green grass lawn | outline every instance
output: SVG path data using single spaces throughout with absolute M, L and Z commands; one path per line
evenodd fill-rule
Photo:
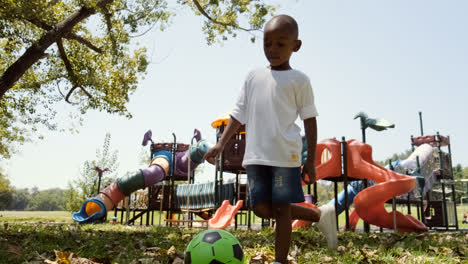
M 55 252 L 72 252 L 76 258 L 73 260 L 85 259 L 100 263 L 176 263 L 183 260 L 183 252 L 194 235 L 205 229 L 193 228 L 157 226 L 148 227 L 137 224 L 135 226 L 104 224 L 78 225 L 71 220 L 71 214 L 67 212 L 0 212 L 0 263 L 43 263 L 44 259 L 55 260 Z M 438 232 L 432 231 L 421 234 L 396 234 L 392 232 L 339 232 L 339 247 L 337 251 L 327 250 L 325 238 L 314 228 L 293 230 L 293 242 L 290 251 L 291 257 L 290 263 L 468 263 L 468 232 Z M 259 230 L 227 229 L 237 237 L 242 244 L 247 263 L 261 263 L 273 261 L 274 253 L 272 245 L 274 238 L 274 230 L 269 227 Z

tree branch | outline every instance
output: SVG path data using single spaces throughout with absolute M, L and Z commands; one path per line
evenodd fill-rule
M 108 9 L 104 6 L 102 7 L 101 7 L 105 13 L 104 15 L 106 23 L 108 33 L 112 43 L 112 47 L 115 52 L 116 49 L 116 42 L 113 34 L 112 33 L 112 27 L 111 14 Z
M 69 76 L 72 81 L 72 82 L 75 86 L 76 81 L 76 77 L 73 71 L 72 66 L 67 56 L 64 48 L 63 45 L 62 38 L 61 40 L 60 38 L 56 41 L 60 56 L 64 63 Z
M 67 39 L 70 39 L 75 40 L 87 46 L 91 49 L 98 53 L 102 53 L 102 49 L 93 45 L 91 42 L 84 38 L 80 36 L 75 34 L 76 33 L 68 33 L 63 36 Z
M 199 12 L 213 23 L 221 25 L 228 27 L 233 27 L 248 32 L 256 30 L 254 29 L 250 29 L 244 28 L 236 24 L 231 24 L 218 21 L 214 19 L 208 14 L 206 12 L 202 6 L 200 4 L 198 0 L 192 0 L 199 11 Z
M 63 45 L 62 39 L 59 39 L 56 41 L 60 55 L 64 63 L 70 78 L 72 85 L 73 83 L 73 88 L 69 91 L 65 97 L 66 102 L 73 104 L 75 104 L 69 101 L 69 98 L 75 89 L 79 87 L 81 89 L 82 89 L 89 98 L 92 98 L 91 94 L 88 92 L 82 87 L 77 85 L 77 79 L 72 68 L 72 66 L 67 56 L 64 48 Z
M 97 12 L 97 8 L 92 8 L 82 7 L 64 20 L 54 25 L 53 29 L 48 30 L 41 38 L 24 52 L 12 65 L 7 68 L 0 78 L 0 98 L 2 98 L 7 91 L 23 76 L 25 72 L 43 56 L 46 49 L 67 33 L 71 32 L 76 25 L 88 17 Z M 97 4 L 100 7 L 112 2 L 114 0 L 99 0 Z
M 77 41 L 87 46 L 91 49 L 98 53 L 102 53 L 102 49 L 97 47 L 91 43 L 91 42 L 84 38 L 72 32 L 67 32 L 63 37 L 67 39 L 72 39 Z M 48 31 L 53 29 L 53 27 L 42 21 L 40 21 L 36 19 L 28 18 L 24 18 L 25 20 L 38 27 Z

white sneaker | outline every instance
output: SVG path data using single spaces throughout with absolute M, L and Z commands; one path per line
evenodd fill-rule
M 333 250 L 337 249 L 338 244 L 336 224 L 336 220 L 335 209 L 333 205 L 326 204 L 324 205 L 323 205 L 318 208 L 321 212 L 321 216 L 319 221 L 317 224 L 317 226 L 327 239 L 328 248 Z

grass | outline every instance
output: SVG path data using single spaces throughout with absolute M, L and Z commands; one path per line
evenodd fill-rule
M 0 212 L 0 263 L 43 263 L 44 259 L 55 260 L 56 256 L 55 251 L 64 252 L 73 252 L 74 256 L 101 263 L 174 263 L 176 259 L 182 260 L 184 251 L 192 237 L 203 230 L 198 228 L 182 228 L 159 226 L 139 226 L 113 225 L 108 223 L 85 225 L 74 224 L 68 212 Z M 468 232 L 428 232 L 421 234 L 396 234 L 392 232 L 373 232 L 369 233 L 359 232 L 339 232 L 339 247 L 337 251 L 327 250 L 325 238 L 314 228 L 307 229 L 297 229 L 293 231 L 293 241 L 290 252 L 291 258 L 290 263 L 468 263 Z M 274 251 L 272 244 L 274 240 L 274 232 L 272 228 L 265 228 L 261 230 L 228 230 L 236 236 L 242 244 L 247 263 L 261 263 L 273 261 Z

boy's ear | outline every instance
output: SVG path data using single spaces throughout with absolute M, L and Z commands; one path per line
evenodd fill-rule
M 301 40 L 297 40 L 294 42 L 296 42 L 295 46 L 293 50 L 295 52 L 296 52 L 301 48 L 302 42 Z

